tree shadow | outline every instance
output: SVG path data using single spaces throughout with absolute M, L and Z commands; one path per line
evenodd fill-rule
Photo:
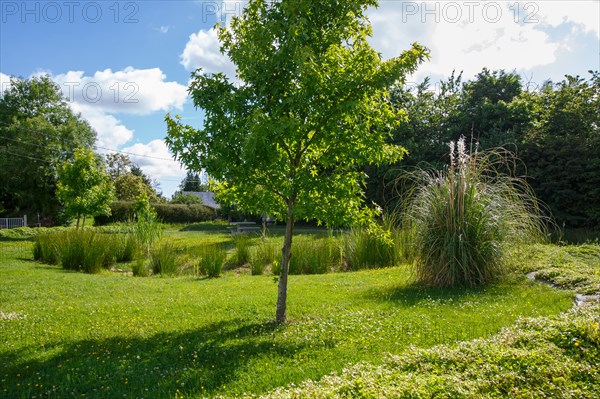
M 448 301 L 456 301 L 468 297 L 484 293 L 488 294 L 493 292 L 488 288 L 491 286 L 445 288 L 433 287 L 428 286 L 415 282 L 398 286 L 379 288 L 375 288 L 368 290 L 366 295 L 368 299 L 381 301 L 392 302 L 409 306 L 414 306 L 426 301 L 437 301 L 441 302 Z
M 178 333 L 162 333 L 149 336 L 123 335 L 105 339 L 94 339 L 94 330 L 89 331 L 90 338 L 66 343 L 59 341 L 46 344 L 41 348 L 29 348 L 29 353 L 39 352 L 42 348 L 49 356 L 33 360 L 27 359 L 27 355 L 16 351 L 2 354 L 0 391 L 7 397 L 83 397 L 96 398 L 119 397 L 176 397 L 178 391 L 184 398 L 191 394 L 214 395 L 219 393 L 225 386 L 236 382 L 237 372 L 255 358 L 275 353 L 279 356 L 292 357 L 308 345 L 302 344 L 279 343 L 275 340 L 266 338 L 278 331 L 283 331 L 286 327 L 273 322 L 251 323 L 241 319 L 213 323 L 195 330 Z

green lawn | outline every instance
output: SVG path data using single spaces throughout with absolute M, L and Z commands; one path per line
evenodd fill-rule
M 383 363 L 387 354 L 402 355 L 412 346 L 423 348 L 494 335 L 503 327 L 513 325 L 521 317 L 556 315 L 571 307 L 573 295 L 522 279 L 477 289 L 454 290 L 424 289 L 411 284 L 407 266 L 386 269 L 312 276 L 291 276 L 289 291 L 289 325 L 273 325 L 277 287 L 272 276 L 252 276 L 231 270 L 219 279 L 134 277 L 108 272 L 95 275 L 63 271 L 60 267 L 38 264 L 31 260 L 30 242 L 0 240 L 0 397 L 106 398 L 141 397 L 164 398 L 264 393 L 278 387 L 321 377 L 362 361 L 376 365 Z M 168 233 L 169 239 L 190 245 L 197 240 L 226 240 L 227 236 L 217 231 L 210 233 L 192 232 Z

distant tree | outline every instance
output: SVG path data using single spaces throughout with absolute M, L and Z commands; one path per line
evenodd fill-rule
M 199 197 L 196 195 L 188 193 L 183 193 L 178 191 L 174 193 L 170 202 L 174 204 L 185 204 L 189 205 L 194 204 L 203 204 L 203 200 Z
M 58 174 L 57 195 L 60 201 L 64 204 L 67 215 L 77 218 L 77 228 L 79 228 L 81 217 L 91 216 L 110 215 L 110 204 L 114 199 L 114 188 L 112 182 L 106 174 L 99 158 L 89 149 L 77 149 L 74 154 L 73 159 L 65 161 L 58 166 Z
M 566 76 L 564 80 L 555 84 L 549 82 L 538 91 L 523 93 L 521 101 L 528 104 L 531 114 L 531 122 L 522 146 L 521 157 L 527 168 L 526 172 L 535 191 L 550 208 L 558 222 L 569 227 L 579 227 L 596 228 L 600 225 L 600 75 L 598 71 L 590 71 L 591 78 L 587 79 L 576 76 Z
M 465 83 L 463 87 L 462 102 L 458 118 L 460 134 L 470 137 L 484 148 L 490 148 L 521 143 L 521 137 L 528 121 L 527 109 L 520 107 L 518 103 L 512 103 L 523 91 L 520 75 L 513 73 L 507 73 L 503 70 L 493 71 L 484 68 L 473 80 Z
M 179 192 L 200 192 L 207 191 L 207 187 L 204 183 L 203 185 L 199 174 L 194 172 L 188 171 L 185 178 L 181 182 L 179 186 Z
M 190 170 L 205 170 L 221 184 L 216 189 L 243 211 L 260 214 L 265 210 L 286 220 L 277 303 L 276 322 L 286 322 L 287 285 L 294 223 L 299 218 L 312 218 L 331 224 L 370 221 L 376 212 L 363 205 L 364 174 L 361 167 L 367 164 L 381 164 L 398 161 L 404 154 L 403 148 L 385 143 L 391 129 L 402 121 L 403 114 L 394 110 L 389 101 L 388 88 L 414 70 L 427 55 L 426 49 L 416 44 L 400 56 L 384 61 L 367 41 L 371 28 L 365 15 L 366 7 L 378 5 L 375 0 L 349 0 L 341 2 L 302 0 L 251 0 L 240 17 L 234 17 L 230 26 L 220 26 L 219 33 L 223 52 L 233 61 L 242 84 L 236 85 L 223 74 L 205 75 L 199 70 L 193 74 L 189 91 L 196 107 L 205 111 L 204 127 L 199 130 L 182 124 L 179 118 L 166 117 L 168 128 L 167 145 Z
M 75 148 L 90 148 L 94 145 L 96 134 L 86 121 L 71 110 L 57 85 L 46 76 L 23 79 L 12 77 L 8 89 L 0 95 L 0 182 L 0 206 L 5 214 L 18 213 L 40 213 L 44 216 L 52 216 L 55 221 L 60 214 L 61 207 L 56 195 L 56 167 L 62 162 L 72 157 Z
M 133 201 L 142 194 L 146 194 L 151 202 L 161 202 L 161 195 L 156 191 L 152 179 L 143 173 L 143 172 L 126 154 L 114 153 L 105 155 L 107 167 L 107 172 L 113 181 L 115 186 L 116 195 L 116 199 L 122 201 Z

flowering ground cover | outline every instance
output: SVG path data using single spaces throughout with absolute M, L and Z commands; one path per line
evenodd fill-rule
M 284 326 L 273 324 L 277 287 L 272 276 L 256 276 L 230 271 L 215 280 L 186 277 L 165 278 L 157 276 L 142 278 L 107 271 L 94 275 L 65 271 L 58 267 L 32 262 L 30 241 L 0 241 L 0 397 L 156 398 L 230 396 L 253 394 L 287 395 L 290 386 L 355 367 L 376 370 L 404 362 L 428 372 L 426 350 L 436 351 L 435 347 L 496 336 L 505 327 L 514 325 L 521 317 L 552 318 L 571 307 L 574 294 L 519 278 L 477 289 L 426 289 L 413 284 L 407 266 L 355 272 L 292 277 L 290 281 L 289 323 Z M 180 240 L 210 240 L 210 234 L 195 233 Z M 323 383 L 324 394 L 332 377 L 326 377 Z M 493 362 L 495 357 L 482 357 L 484 362 Z M 354 396 L 354 388 L 344 392 Z

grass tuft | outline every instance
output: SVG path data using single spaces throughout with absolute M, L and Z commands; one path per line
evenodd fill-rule
M 198 255 L 199 255 L 198 266 L 199 272 L 203 275 L 213 278 L 219 277 L 221 273 L 226 257 L 226 250 L 219 244 L 215 244 L 211 245 L 206 245 L 200 248 Z
M 174 244 L 170 242 L 164 242 L 150 249 L 150 267 L 154 275 L 155 274 L 159 274 L 162 276 L 170 276 L 177 275 L 179 271 L 178 256 L 178 247 Z
M 544 219 L 541 215 L 539 204 L 523 179 L 500 173 L 498 166 L 506 164 L 511 157 L 511 153 L 498 151 L 470 154 L 466 151 L 463 137 L 455 144 L 451 143 L 451 161 L 448 168 L 441 172 L 431 172 L 421 171 L 417 187 L 410 198 L 408 207 L 403 214 L 403 225 L 413 232 L 416 255 L 416 273 L 419 280 L 431 286 L 473 286 L 497 280 L 505 274 L 506 268 L 505 252 L 508 247 L 524 242 L 529 243 L 542 240 L 545 235 Z

